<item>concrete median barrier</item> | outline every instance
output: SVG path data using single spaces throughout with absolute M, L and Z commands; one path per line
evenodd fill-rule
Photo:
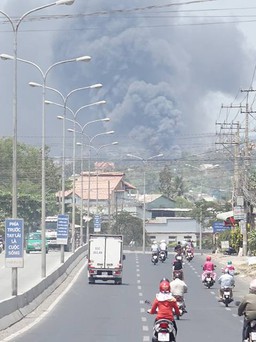
M 77 251 L 73 254 L 58 268 L 45 278 L 43 279 L 29 290 L 23 293 L 0 302 L 0 330 L 6 329 L 8 327 L 14 324 L 23 318 L 38 307 L 69 275 L 72 271 L 78 264 L 81 261 L 86 257 L 87 246 L 85 245 L 76 250 Z

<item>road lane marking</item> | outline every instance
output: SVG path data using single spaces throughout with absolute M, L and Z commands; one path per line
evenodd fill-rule
M 60 295 L 59 297 L 55 299 L 51 305 L 36 319 L 25 327 L 17 332 L 3 339 L 2 342 L 10 341 L 16 337 L 19 336 L 30 329 L 42 320 L 47 314 L 51 312 L 58 303 L 65 295 L 71 288 L 73 286 L 77 279 L 84 270 L 84 268 L 87 266 L 84 264 L 76 274 L 70 283 L 66 288 Z

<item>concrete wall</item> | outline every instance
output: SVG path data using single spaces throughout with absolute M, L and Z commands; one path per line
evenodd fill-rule
M 0 301 L 0 330 L 6 329 L 8 327 L 22 319 L 25 316 L 31 312 L 45 300 L 69 275 L 79 262 L 83 259 L 85 260 L 86 254 L 87 246 L 82 246 L 73 254 L 67 259 L 65 263 L 52 273 L 41 281 L 28 291 L 22 294 L 18 295 L 6 300 Z

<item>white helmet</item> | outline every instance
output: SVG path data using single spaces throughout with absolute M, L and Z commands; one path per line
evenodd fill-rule
M 255 279 L 251 281 L 249 287 L 249 289 L 250 291 L 255 293 L 256 291 L 256 279 Z
M 161 240 L 161 243 L 165 243 L 165 240 Z
M 154 239 L 153 244 L 157 244 L 157 241 L 155 240 Z

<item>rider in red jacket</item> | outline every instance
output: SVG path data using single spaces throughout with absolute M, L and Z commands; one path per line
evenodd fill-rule
M 148 310 L 148 313 L 153 314 L 157 314 L 156 320 L 163 319 L 167 319 L 173 322 L 174 327 L 177 334 L 177 327 L 174 318 L 173 310 L 174 308 L 175 315 L 179 316 L 180 312 L 175 298 L 173 297 L 171 293 L 170 283 L 168 280 L 164 280 L 160 282 L 160 287 L 159 285 L 160 292 L 156 294 L 156 297 L 153 302 L 151 309 Z

